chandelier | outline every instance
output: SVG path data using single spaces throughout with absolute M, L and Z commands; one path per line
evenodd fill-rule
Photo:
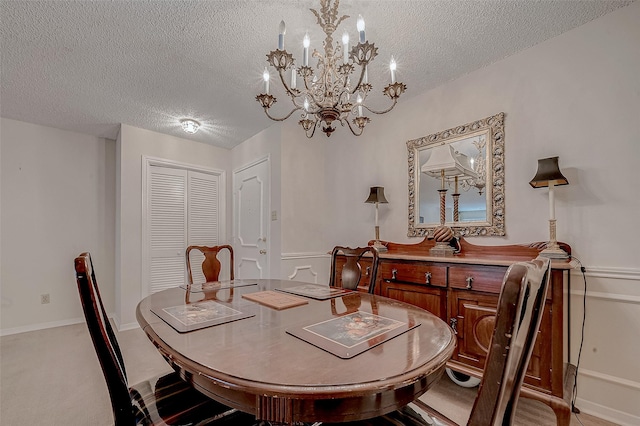
M 475 175 L 469 175 L 460 179 L 460 185 L 464 191 L 469 191 L 472 187 L 478 190 L 479 195 L 483 194 L 486 184 L 486 162 L 484 153 L 486 145 L 486 140 L 484 135 L 479 137 L 479 140 L 472 142 L 478 151 L 478 154 L 474 157 L 469 157 L 470 167 L 475 173 Z
M 257 95 L 256 99 L 263 108 L 267 117 L 275 121 L 284 121 L 297 111 L 301 112 L 299 123 L 309 138 L 313 137 L 318 126 L 329 137 L 335 130 L 336 122 L 348 127 L 355 136 L 360 136 L 370 119 L 364 110 L 374 114 L 383 114 L 393 110 L 400 96 L 406 89 L 406 85 L 395 80 L 396 62 L 392 56 L 390 63 L 391 83 L 383 89 L 383 94 L 391 99 L 392 104 L 385 110 L 374 110 L 365 103 L 372 86 L 368 81 L 367 68 L 376 56 L 378 47 L 366 40 L 364 19 L 360 15 L 357 22 L 359 42 L 349 50 L 349 36 L 346 30 L 342 38 L 342 45 L 337 41 L 334 48 L 333 35 L 340 23 L 349 16 L 345 15 L 338 17 L 339 0 L 320 0 L 320 11 L 311 9 L 326 36 L 323 45 L 325 55 L 314 49 L 312 57 L 317 58 L 316 70 L 309 66 L 309 52 L 310 40 L 307 33 L 304 38 L 302 66 L 296 66 L 293 55 L 284 49 L 284 37 L 286 30 L 284 20 L 280 24 L 278 49 L 266 54 L 268 64 L 276 70 L 284 90 L 294 106 L 289 113 L 280 118 L 272 116 L 269 110 L 277 100 L 269 91 L 270 75 L 267 67 L 263 74 L 265 93 Z M 284 76 L 290 71 L 290 85 Z M 302 84 L 297 84 L 298 76 Z

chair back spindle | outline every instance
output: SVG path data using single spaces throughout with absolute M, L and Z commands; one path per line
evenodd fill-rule
M 368 253 L 371 257 L 371 265 L 366 273 L 369 279 L 369 283 L 368 292 L 372 294 L 374 293 L 377 274 L 378 262 L 378 253 L 372 246 L 352 248 L 348 247 L 337 246 L 332 250 L 332 255 L 330 279 L 330 287 L 340 286 L 352 290 L 357 290 L 362 274 L 362 269 L 361 262 Z M 344 256 L 345 262 L 340 273 L 340 277 L 338 277 L 338 268 L 337 261 L 340 256 Z
M 186 259 L 189 281 L 189 285 L 193 284 L 193 277 L 191 263 L 191 252 L 195 250 L 205 256 L 202 265 L 202 272 L 207 282 L 218 281 L 222 266 L 220 261 L 218 258 L 218 254 L 223 250 L 228 250 L 230 258 L 230 280 L 234 280 L 234 260 L 233 249 L 230 245 L 208 246 L 197 246 L 189 246 L 186 250 Z

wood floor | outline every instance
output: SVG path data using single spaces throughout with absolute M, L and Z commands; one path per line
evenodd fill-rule
M 81 324 L 0 337 L 0 423 L 4 426 L 32 425 L 65 426 L 105 426 L 114 424 L 107 390 L 86 326 Z M 168 366 L 140 329 L 118 333 L 118 338 L 125 360 L 129 381 L 135 383 L 169 370 Z M 461 424 L 465 424 L 477 389 L 460 388 L 445 377 L 421 398 L 426 402 Z M 555 419 L 550 408 L 536 401 L 521 399 L 518 408 L 516 425 L 523 426 L 554 425 Z M 579 417 L 573 416 L 571 426 L 610 426 L 614 424 L 582 413 Z

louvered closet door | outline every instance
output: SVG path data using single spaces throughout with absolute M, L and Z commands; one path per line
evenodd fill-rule
M 219 227 L 220 219 L 220 201 L 219 192 L 220 176 L 190 171 L 188 177 L 188 245 L 196 245 L 213 246 L 221 244 Z M 196 251 L 191 251 L 192 274 L 194 283 L 201 283 L 206 280 L 202 272 L 201 265 L 204 259 L 203 255 Z M 229 279 L 229 257 L 226 250 L 219 255 L 222 265 L 220 280 Z
M 185 252 L 187 241 L 187 172 L 184 170 L 152 166 L 149 175 L 149 210 L 148 214 L 150 263 L 149 264 L 149 291 L 153 293 L 164 289 L 178 286 L 184 283 L 185 273 Z

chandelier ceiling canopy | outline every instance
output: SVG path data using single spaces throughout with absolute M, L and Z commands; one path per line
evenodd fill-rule
M 378 48 L 366 39 L 364 19 L 360 15 L 357 21 L 359 42 L 350 48 L 349 33 L 345 31 L 340 42 L 334 44 L 333 35 L 342 21 L 350 17 L 346 15 L 338 16 L 339 0 L 320 0 L 320 11 L 310 9 L 326 36 L 323 43 L 324 54 L 314 49 L 311 58 L 318 58 L 315 69 L 309 65 L 309 52 L 310 40 L 307 34 L 303 40 L 302 66 L 296 65 L 293 55 L 284 49 L 284 43 L 286 28 L 284 21 L 280 22 L 278 48 L 266 55 L 268 64 L 277 72 L 280 82 L 293 105 L 291 111 L 281 117 L 271 116 L 270 109 L 277 101 L 276 97 L 270 93 L 270 74 L 268 66 L 263 72 L 264 93 L 257 95 L 256 99 L 260 104 L 269 118 L 275 121 L 284 121 L 299 110 L 301 118 L 298 123 L 303 127 L 307 137 L 312 138 L 318 126 L 329 137 L 336 128 L 336 122 L 348 127 L 354 135 L 359 136 L 363 133 L 364 127 L 371 121 L 367 113 L 383 114 L 393 110 L 400 96 L 406 89 L 406 84 L 396 81 L 396 63 L 392 55 L 389 66 L 391 81 L 383 90 L 383 94 L 391 100 L 390 106 L 383 110 L 374 110 L 367 105 L 366 100 L 373 87 L 368 81 L 367 67 L 378 54 Z

